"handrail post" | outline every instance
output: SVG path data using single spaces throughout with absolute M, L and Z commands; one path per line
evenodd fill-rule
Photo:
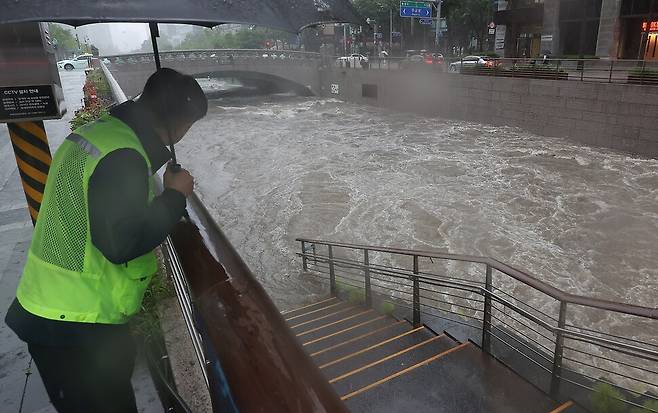
M 559 76 L 561 63 L 561 60 L 558 59 L 556 67 L 556 80 L 559 80 Z
M 550 392 L 553 397 L 557 397 L 559 391 L 562 369 L 563 347 L 564 341 L 563 332 L 566 322 L 567 301 L 560 301 L 560 310 L 559 314 L 555 345 L 551 384 Z
M 330 282 L 330 292 L 332 296 L 336 296 L 336 287 L 335 272 L 334 268 L 333 251 L 332 245 L 328 245 L 329 268 Z
M 315 243 L 313 243 L 311 244 L 313 255 L 313 262 L 317 267 L 317 258 L 316 247 Z
M 302 262 L 304 271 L 308 271 L 308 266 L 306 254 L 305 241 L 301 241 L 301 242 Z
M 413 290 L 413 326 L 416 328 L 421 326 L 420 313 L 420 296 L 419 281 L 418 277 L 419 269 L 418 261 L 419 259 L 418 255 L 413 255 Z
M 367 307 L 372 307 L 372 299 L 371 284 L 369 266 L 369 253 L 368 249 L 364 249 L 364 266 L 365 288 L 365 303 Z
M 614 64 L 614 59 L 611 59 L 610 62 L 609 83 L 612 83 L 613 68 Z
M 485 292 L 483 314 L 482 337 L 482 348 L 484 352 L 491 353 L 491 314 L 492 304 L 490 291 L 492 291 L 492 270 L 491 266 L 487 264 L 486 267 Z

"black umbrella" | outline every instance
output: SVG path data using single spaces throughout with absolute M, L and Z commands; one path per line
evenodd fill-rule
M 144 22 L 150 25 L 156 68 L 161 68 L 156 38 L 158 34 L 157 22 L 168 23 L 192 24 L 210 27 L 227 23 L 260 25 L 296 33 L 307 27 L 323 23 L 351 23 L 364 25 L 365 21 L 355 10 L 349 0 L 107 0 L 14 0 L 2 2 L 0 15 L 0 23 L 39 22 L 57 22 L 76 26 L 93 23 L 108 22 Z M 175 152 L 172 144 L 172 157 L 175 164 Z
M 364 21 L 354 9 L 349 0 L 173 0 L 12 0 L 2 2 L 0 17 L 0 24 L 33 21 L 59 22 L 76 26 L 89 23 L 110 22 L 151 22 L 193 24 L 211 27 L 223 23 L 252 24 L 265 26 L 297 33 L 306 27 L 322 23 L 351 23 L 364 25 Z

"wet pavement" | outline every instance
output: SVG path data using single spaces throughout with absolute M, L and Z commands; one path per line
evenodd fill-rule
M 4 324 L 4 315 L 14 297 L 19 278 L 23 268 L 32 233 L 32 226 L 27 207 L 6 126 L 0 123 L 0 369 L 0 411 L 5 412 L 44 413 L 56 412 L 49 400 L 37 369 L 32 363 L 26 345 Z M 76 70 L 71 72 L 60 72 L 67 106 L 69 112 L 60 120 L 44 121 L 52 153 L 70 132 L 68 123 L 76 109 L 81 106 L 84 72 Z M 138 406 L 140 412 L 162 412 L 163 410 L 145 364 L 138 360 L 133 380 Z

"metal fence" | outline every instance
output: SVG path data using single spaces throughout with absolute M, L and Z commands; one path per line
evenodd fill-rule
M 647 85 L 658 85 L 658 61 L 632 60 L 573 59 L 511 58 L 487 58 L 477 61 L 466 58 L 448 59 L 432 59 L 387 57 L 383 58 L 372 57 L 362 64 L 358 62 L 347 62 L 345 58 L 336 57 L 333 62 L 333 66 L 354 69 L 391 70 L 427 71 L 442 73 L 498 77 L 531 78 L 554 80 L 566 80 L 588 82 L 621 83 Z
M 162 61 L 202 61 L 225 65 L 258 61 L 264 63 L 289 64 L 319 64 L 354 70 L 401 70 L 498 77 L 529 78 L 556 80 L 572 80 L 586 82 L 598 82 L 649 85 L 658 85 L 658 61 L 634 60 L 514 58 L 485 58 L 475 61 L 467 57 L 459 58 L 425 58 L 419 55 L 410 57 L 371 57 L 367 59 L 356 57 L 345 57 L 322 55 L 318 53 L 289 50 L 251 49 L 195 49 L 166 51 L 160 53 Z M 114 65 L 144 63 L 153 64 L 153 53 L 135 53 L 120 55 L 110 55 L 100 58 L 104 63 Z
M 569 294 L 549 285 L 530 275 L 491 258 L 349 244 L 299 238 L 303 269 L 329 282 L 332 294 L 343 287 L 363 295 L 366 305 L 372 305 L 375 296 L 398 306 L 407 306 L 412 324 L 418 326 L 430 318 L 440 318 L 474 332 L 485 351 L 497 356 L 504 350 L 522 358 L 547 377 L 547 391 L 556 397 L 565 392 L 565 386 L 586 394 L 588 401 L 593 393 L 605 391 L 601 386 L 610 386 L 610 397 L 621 401 L 631 407 L 643 407 L 648 411 L 657 412 L 658 398 L 658 309 L 601 300 Z

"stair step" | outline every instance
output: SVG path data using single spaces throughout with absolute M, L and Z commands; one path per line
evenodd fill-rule
M 317 317 L 304 321 L 292 320 L 288 323 L 290 327 L 295 333 L 306 330 L 310 328 L 320 326 L 320 325 L 335 321 L 363 310 L 363 307 L 355 306 L 346 306 L 344 307 L 338 307 L 335 311 L 322 315 L 317 315 Z
M 427 330 L 406 336 L 375 349 L 322 370 L 324 374 L 340 396 L 345 395 L 398 372 L 410 366 L 425 360 L 457 345 L 455 341 L 446 336 L 437 336 Z
M 336 297 L 328 297 L 320 301 L 302 306 L 294 309 L 283 311 L 281 313 L 284 318 L 287 319 L 291 317 L 321 308 L 337 302 L 340 300 Z
M 578 405 L 574 402 L 571 400 L 565 401 L 567 402 L 562 403 L 557 406 L 552 410 L 548 413 L 556 413 L 571 412 L 575 412 L 576 410 L 580 410 L 582 411 Z
M 337 357 L 323 364 L 319 365 L 325 376 L 329 379 L 334 378 L 361 367 L 406 349 L 437 336 L 425 328 L 413 329 L 410 325 L 408 330 L 369 346 L 363 346 L 353 347 L 351 352 L 340 357 Z
M 317 307 L 313 307 L 307 311 L 290 316 L 284 314 L 284 317 L 288 325 L 295 325 L 327 315 L 333 313 L 342 309 L 351 307 L 350 305 L 341 301 L 334 301 L 325 306 Z
M 303 328 L 299 331 L 295 332 L 296 337 L 304 342 L 305 342 L 344 330 L 345 329 L 362 323 L 380 316 L 379 314 L 372 309 L 368 309 L 360 308 L 358 311 L 334 321 L 323 323 L 314 327 Z
M 548 413 L 555 407 L 555 403 L 538 389 L 518 376 L 499 362 L 470 343 L 466 343 L 454 348 L 447 354 L 439 356 L 427 363 L 420 363 L 414 366 L 399 369 L 398 373 L 374 382 L 369 386 L 356 389 L 347 394 L 340 393 L 351 412 L 399 412 L 414 409 L 418 411 L 511 413 L 515 412 L 532 413 Z
M 298 338 L 307 352 L 307 353 L 311 354 L 315 352 L 346 341 L 356 337 L 398 322 L 387 316 L 377 316 L 376 318 L 362 322 L 339 331 L 318 338 L 310 339 L 303 337 Z
M 333 360 L 343 357 L 356 351 L 384 341 L 412 329 L 408 322 L 404 320 L 386 325 L 380 328 L 346 340 L 340 343 L 317 350 L 310 354 L 316 365 L 322 365 Z

